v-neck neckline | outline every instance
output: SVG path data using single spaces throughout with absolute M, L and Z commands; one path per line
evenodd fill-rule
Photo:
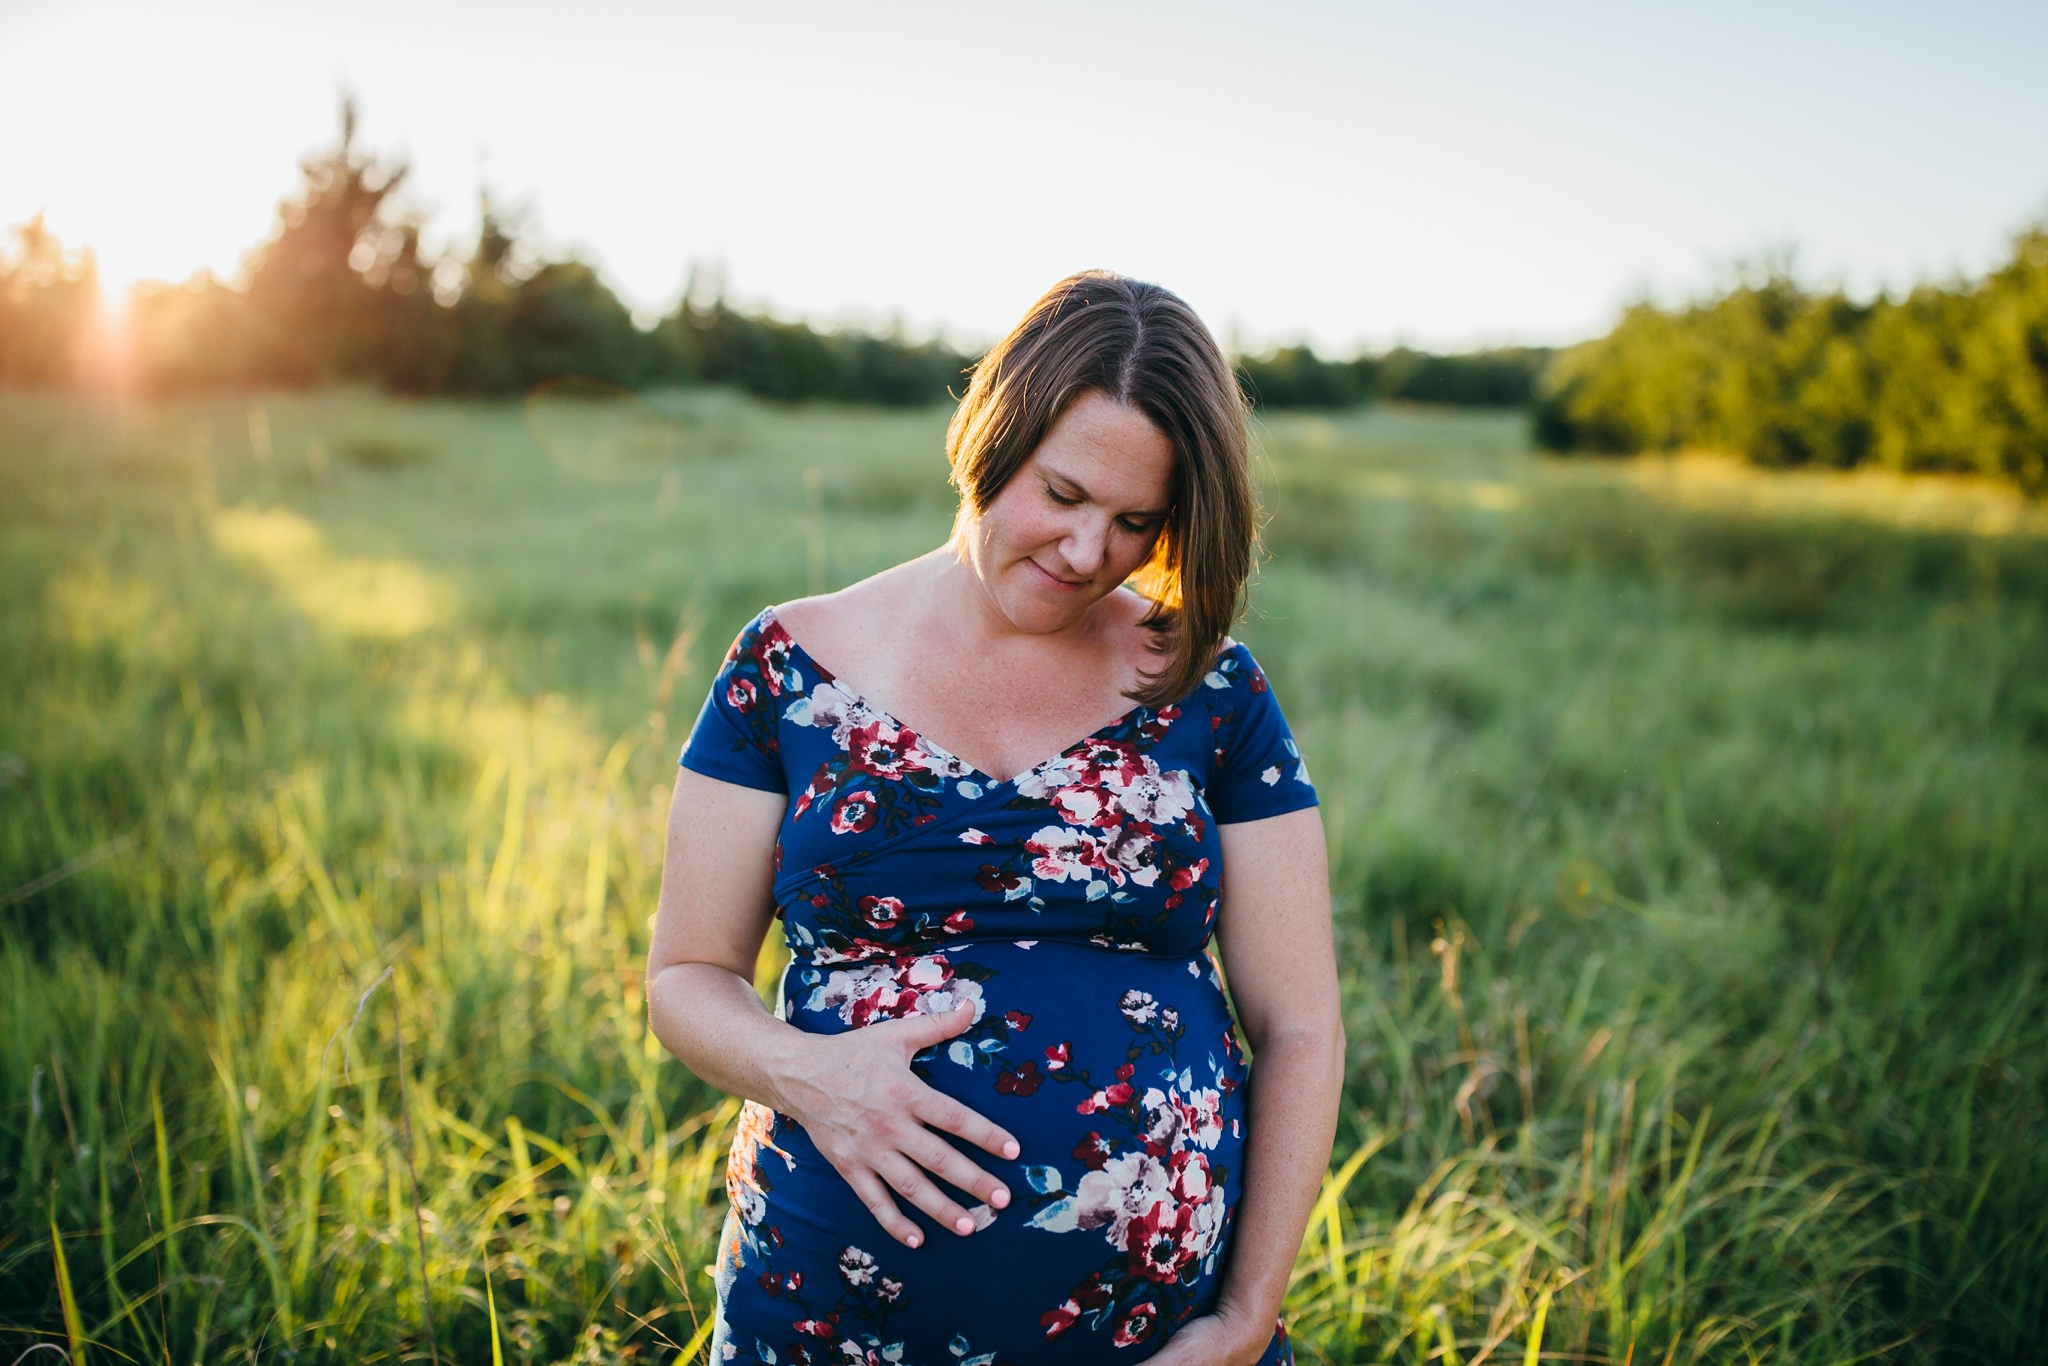
M 800 654 L 820 681 L 831 683 L 866 711 L 913 735 L 924 749 L 963 768 L 971 778 L 989 788 L 1012 787 L 1071 756 L 1075 751 L 1122 727 L 1150 707 L 1143 703 L 1135 704 L 1117 717 L 1091 731 L 1060 750 L 1007 778 L 997 778 L 936 741 L 927 731 L 908 722 L 875 703 L 860 688 L 826 666 L 790 632 L 772 606 L 763 610 L 764 623 L 773 627 L 795 654 Z

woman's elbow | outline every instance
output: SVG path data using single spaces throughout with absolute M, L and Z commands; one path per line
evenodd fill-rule
M 1274 1022 L 1262 1030 L 1247 1031 L 1247 1042 L 1255 1059 L 1261 1055 L 1287 1053 L 1316 1065 L 1319 1072 L 1324 1066 L 1340 1080 L 1348 1043 L 1341 1016 L 1334 1010 Z

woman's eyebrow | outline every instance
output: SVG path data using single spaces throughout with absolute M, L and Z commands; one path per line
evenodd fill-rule
M 1071 476 L 1049 467 L 1041 466 L 1043 474 L 1048 478 L 1056 480 L 1084 499 L 1091 502 L 1098 501 L 1092 493 L 1082 484 Z M 1143 518 L 1162 518 L 1167 515 L 1164 509 L 1130 510 L 1120 515 Z

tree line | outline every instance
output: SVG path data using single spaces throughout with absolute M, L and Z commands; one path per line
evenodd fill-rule
M 181 285 L 140 285 L 131 297 L 122 367 L 136 387 L 156 393 L 359 382 L 411 394 L 515 395 L 567 374 L 624 387 L 725 384 L 765 398 L 902 405 L 939 402 L 961 389 L 973 358 L 941 340 L 916 340 L 896 331 L 827 330 L 733 307 L 715 282 L 696 279 L 675 308 L 648 328 L 639 324 L 590 264 L 572 257 L 545 260 L 522 239 L 519 219 L 485 198 L 477 237 L 464 254 L 434 260 L 421 248 L 422 221 L 404 207 L 405 166 L 370 155 L 359 143 L 355 106 L 344 100 L 339 143 L 300 162 L 301 185 L 281 206 L 272 237 L 250 253 L 236 283 L 203 272 Z M 1325 360 L 1297 345 L 1242 362 L 1246 390 L 1261 407 L 1344 407 L 1381 398 L 1468 405 L 1510 405 L 1528 401 L 1547 351 L 1507 350 L 1448 357 L 1407 349 L 1349 360 Z M 88 381 L 110 362 L 92 349 L 98 292 L 90 253 L 67 253 L 38 219 L 15 230 L 14 250 L 0 250 L 0 385 L 64 386 Z
M 1857 303 L 1838 289 L 1805 288 L 1782 261 L 1753 268 L 1718 296 L 1671 309 L 1644 302 L 1628 308 L 1610 334 L 1562 352 L 1542 379 L 1532 421 L 1538 444 L 1550 450 L 1621 454 L 1691 447 L 1729 451 L 1765 467 L 1872 465 L 1902 471 L 1970 471 L 2010 481 L 2037 495 L 2048 491 L 2048 220 L 2017 233 L 2007 259 L 1980 280 L 1922 285 L 1903 297 Z
M 1346 360 L 1320 358 L 1309 345 L 1280 347 L 1261 356 L 1239 358 L 1238 367 L 1248 393 L 1257 405 L 1270 408 L 1344 408 L 1383 399 L 1468 407 L 1515 407 L 1529 403 L 1553 352 L 1547 347 L 1508 347 L 1461 354 L 1434 354 L 1402 346 L 1380 355 L 1365 354 Z

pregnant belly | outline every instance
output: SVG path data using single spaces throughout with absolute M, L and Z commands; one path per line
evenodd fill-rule
M 1057 1338 L 1067 1325 L 1103 1314 L 1120 1323 L 1148 1304 L 1190 1311 L 1212 1293 L 1242 1161 L 1244 1073 L 1220 982 L 1206 956 L 1161 957 L 1046 941 L 953 944 L 944 953 L 858 964 L 794 964 L 784 978 L 783 1011 L 791 1022 L 812 1032 L 834 1033 L 971 1001 L 979 1008 L 975 1025 L 913 1064 L 929 1083 L 1015 1134 L 1022 1150 L 1014 1162 L 956 1143 L 1012 1192 L 1008 1209 L 976 1211 L 986 1227 L 963 1240 L 913 1212 L 926 1231 L 926 1246 L 913 1253 L 891 1242 L 791 1120 L 776 1119 L 769 1180 L 748 1222 L 779 1221 L 777 1236 L 813 1243 L 818 1257 L 851 1246 L 908 1268 L 943 1258 L 947 1294 L 985 1300 L 984 1311 L 1005 1317 L 1028 1309 L 1027 1322 Z
M 1220 980 L 1206 955 L 1166 956 L 1121 952 L 1057 941 L 996 941 L 949 945 L 945 952 L 850 964 L 793 963 L 784 978 L 783 1016 L 811 1033 L 838 1033 L 886 1020 L 949 1011 L 965 1001 L 976 1008 L 975 1023 L 955 1038 L 919 1056 L 914 1069 L 933 1086 L 1016 1133 L 1031 1163 L 1069 1156 L 1074 1144 L 1124 1113 L 1172 1095 L 1203 1139 L 1220 1139 L 1217 1129 L 1241 1130 L 1241 1057 Z M 1172 1117 L 1154 1114 L 1153 1130 Z M 1154 1147 L 1172 1138 L 1155 1132 Z

